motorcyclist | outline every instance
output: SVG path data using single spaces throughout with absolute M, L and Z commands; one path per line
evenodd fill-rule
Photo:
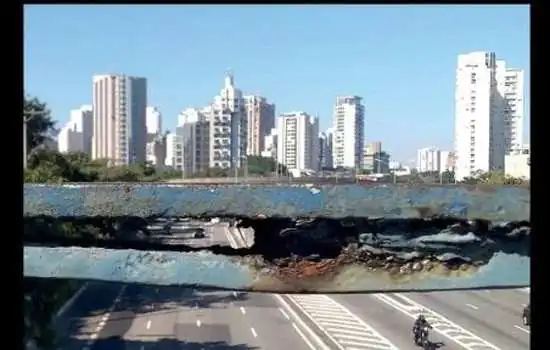
M 423 314 L 420 314 L 416 319 L 413 326 L 413 331 L 415 343 L 417 343 L 419 340 L 421 333 L 422 329 L 425 327 L 431 329 L 432 327 L 426 319 Z

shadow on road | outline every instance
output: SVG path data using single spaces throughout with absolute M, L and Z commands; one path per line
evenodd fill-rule
M 434 342 L 428 341 L 426 345 L 425 344 L 423 350 L 436 350 L 445 346 L 446 345 L 442 342 Z
M 131 285 L 127 285 L 122 297 L 112 310 L 87 308 L 77 315 L 69 318 L 59 324 L 58 334 L 65 339 L 90 333 L 99 323 L 102 316 L 109 312 L 108 324 L 115 322 L 121 335 L 129 329 L 136 318 L 148 313 L 153 313 L 157 315 L 181 312 L 180 308 L 200 309 L 225 308 L 231 307 L 231 303 L 245 301 L 249 298 L 247 293 L 211 291 L 199 289 L 175 287 L 155 287 Z M 210 348 L 217 349 L 215 346 Z
M 253 350 L 260 349 L 257 347 L 252 347 L 246 344 L 232 345 L 222 341 L 204 342 L 189 342 L 166 338 L 148 341 L 138 340 L 127 340 L 117 336 L 104 339 L 98 339 L 94 344 L 94 348 L 100 349 L 101 348 L 126 349 L 147 349 L 170 350 L 180 349 L 185 350 Z M 75 349 L 83 349 L 88 347 L 87 342 L 83 340 L 72 339 L 72 343 Z

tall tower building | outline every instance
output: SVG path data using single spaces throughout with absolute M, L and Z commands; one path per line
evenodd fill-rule
M 147 83 L 146 78 L 112 74 L 110 75 L 97 75 L 93 77 L 93 112 L 94 120 L 92 150 L 92 159 L 107 159 L 110 165 L 121 165 L 145 162 L 146 158 L 147 129 L 146 124 L 147 92 Z
M 267 102 L 266 98 L 260 96 L 248 95 L 244 96 L 245 110 L 247 121 L 247 155 L 260 156 L 265 147 L 264 142 L 266 137 L 275 126 L 275 105 Z
M 362 98 L 358 96 L 345 96 L 341 97 L 337 97 L 333 115 L 333 167 L 360 168 L 362 162 L 364 141 L 364 107 L 362 103 Z
M 246 158 L 247 142 L 247 120 L 245 112 L 244 101 L 241 90 L 236 87 L 233 75 L 227 74 L 224 81 L 224 85 L 219 95 L 215 96 L 214 101 L 209 107 L 204 110 L 210 123 L 210 134 L 211 150 L 209 158 L 211 167 L 230 168 L 242 166 Z
M 162 115 L 158 107 L 148 106 L 146 109 L 146 127 L 148 135 L 159 135 L 162 131 Z
M 523 71 L 506 68 L 505 61 L 497 60 L 494 52 L 471 52 L 473 53 L 459 55 L 456 77 L 455 112 L 455 135 L 454 139 L 455 157 L 455 177 L 459 181 L 468 176 L 475 176 L 478 172 L 503 171 L 505 154 L 521 148 L 523 127 Z
M 319 121 L 317 117 L 311 116 L 304 112 L 292 112 L 280 116 L 277 121 L 277 161 L 281 164 L 285 165 L 289 170 L 312 170 L 316 171 L 319 170 Z

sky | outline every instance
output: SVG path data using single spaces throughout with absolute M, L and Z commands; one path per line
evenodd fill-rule
M 263 95 L 276 104 L 276 114 L 302 110 L 319 117 L 322 131 L 330 126 L 335 96 L 355 94 L 364 97 L 366 142 L 381 141 L 383 147 L 394 159 L 406 162 L 415 157 L 417 148 L 434 146 L 451 151 L 453 139 L 455 72 L 458 54 L 476 51 L 493 51 L 511 67 L 525 69 L 526 102 L 525 135 L 527 143 L 529 128 L 530 22 L 528 5 L 457 5 L 447 6 L 315 5 L 209 5 L 205 6 L 165 5 L 26 5 L 24 12 L 24 81 L 26 93 L 38 97 L 49 105 L 60 128 L 69 118 L 70 110 L 91 102 L 93 74 L 117 73 L 148 78 L 148 105 L 159 106 L 163 115 L 163 129 L 174 130 L 180 110 L 189 107 L 206 106 L 221 89 L 225 72 L 229 70 L 234 74 L 236 86 L 246 93 Z

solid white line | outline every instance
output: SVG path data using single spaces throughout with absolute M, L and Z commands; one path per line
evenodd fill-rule
M 309 335 L 313 339 L 317 345 L 316 350 L 331 350 L 304 321 L 291 307 L 284 299 L 284 298 L 277 294 L 273 295 L 298 323 Z
M 87 289 L 89 283 L 85 283 L 80 289 L 76 291 L 73 295 L 58 311 L 55 316 L 55 318 L 58 318 L 68 310 L 74 303 L 79 296 Z
M 310 349 L 315 350 L 316 350 L 315 346 L 309 341 L 305 335 L 298 327 L 293 321 L 292 324 L 292 325 L 295 330 L 302 339 L 308 346 Z M 284 312 L 282 309 L 281 310 Z
M 250 328 L 252 333 L 255 338 L 257 337 L 257 334 L 254 328 L 252 327 Z
M 201 327 L 201 321 L 199 320 L 196 321 L 197 327 Z
M 148 320 L 146 326 L 147 329 L 150 329 L 151 325 L 151 320 Z
M 235 298 L 237 298 L 238 294 L 237 296 L 237 292 L 233 291 L 233 293 L 232 293 Z
M 514 325 L 514 327 L 528 334 L 530 334 L 530 331 L 524 328 L 517 325 Z
M 283 310 L 285 309 L 279 308 L 280 312 L 284 315 L 283 316 L 289 320 L 290 320 L 290 318 L 288 314 Z
M 241 312 L 244 316 L 246 313 L 245 308 L 241 306 L 240 309 Z
M 479 308 L 477 306 L 467 303 L 466 302 L 466 306 L 467 306 L 475 310 L 478 310 Z

